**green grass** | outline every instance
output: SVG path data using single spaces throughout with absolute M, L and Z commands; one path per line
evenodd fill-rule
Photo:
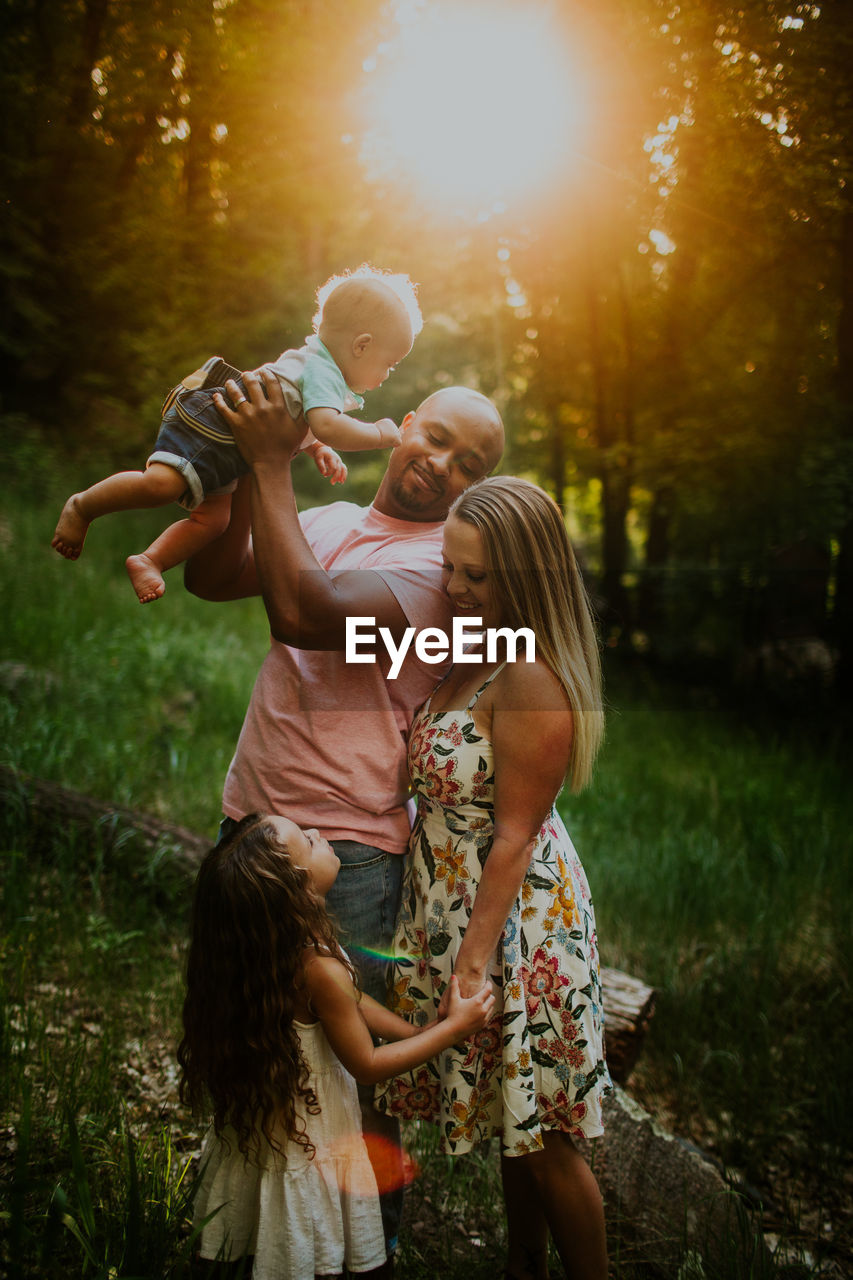
M 594 785 L 581 797 L 564 796 L 560 804 L 591 881 L 603 961 L 642 976 L 659 990 L 658 1006 L 631 1089 L 648 1108 L 766 1188 L 768 1167 L 798 1166 L 813 1195 L 840 1180 L 851 1141 L 844 1091 L 853 1065 L 845 1031 L 850 1018 L 851 794 L 840 746 L 829 723 L 759 719 L 745 708 L 725 710 L 702 691 L 673 690 L 613 667 L 608 671 L 609 733 Z M 105 858 L 64 830 L 37 852 L 12 805 L 2 817 L 0 968 L 0 1258 L 10 1276 L 121 1275 L 142 1234 L 154 1252 L 139 1274 L 179 1276 L 184 1232 L 181 1172 L 198 1143 L 198 1128 L 170 1102 L 154 1113 L 140 1078 L 169 1076 L 178 1025 L 188 886 L 120 846 Z M 7 624 L 0 634 L 0 758 L 14 768 L 212 835 L 216 831 L 223 780 L 269 631 L 259 601 L 212 606 L 187 596 L 173 572 L 163 601 L 140 607 L 123 573 L 123 559 L 162 526 L 162 515 L 113 517 L 94 526 L 81 561 L 68 565 L 48 547 L 61 495 L 30 507 L 13 495 L 0 526 L 0 576 Z M 403 1280 L 439 1274 L 492 1275 L 500 1268 L 499 1190 L 493 1159 L 447 1162 L 426 1131 L 409 1134 L 422 1175 L 410 1199 L 410 1230 L 403 1243 Z M 644 1275 L 624 1253 L 616 1256 L 614 1276 Z
M 162 512 L 118 515 L 94 524 L 79 562 L 65 562 L 49 546 L 59 505 L 59 499 L 30 511 L 20 506 L 0 526 L 6 625 L 0 634 L 0 685 L 8 695 L 0 702 L 2 759 L 21 771 L 69 785 L 94 796 L 146 810 L 201 832 L 216 832 L 222 787 L 257 670 L 270 638 L 263 609 L 259 600 L 215 606 L 196 600 L 183 591 L 180 568 L 167 575 L 167 595 L 158 603 L 140 606 L 122 569 L 126 553 L 144 546 L 165 521 Z
M 563 797 L 561 805 L 592 882 L 603 961 L 639 975 L 659 989 L 658 1005 L 638 1075 L 639 1094 L 650 1102 L 663 1094 L 678 1131 L 703 1143 L 712 1135 L 716 1152 L 755 1181 L 778 1151 L 830 1173 L 851 1147 L 851 1115 L 845 1104 L 853 1057 L 847 1026 L 851 1011 L 851 794 L 840 740 L 818 740 L 804 721 L 779 722 L 692 703 L 688 691 L 677 710 L 671 696 L 639 694 L 634 683 L 616 671 L 611 682 L 609 734 L 593 789 L 580 797 Z

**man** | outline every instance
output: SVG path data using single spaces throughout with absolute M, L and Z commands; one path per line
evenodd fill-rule
M 385 960 L 393 935 L 408 836 L 406 738 L 413 712 L 437 681 L 440 671 L 408 655 L 396 680 L 387 679 L 388 664 L 347 664 L 344 654 L 347 618 L 371 618 L 398 643 L 407 627 L 449 629 L 450 611 L 440 583 L 442 525 L 452 502 L 469 485 L 489 473 L 500 459 L 504 441 L 500 415 L 488 398 L 465 388 L 445 388 L 430 396 L 401 422 L 402 443 L 392 451 L 372 505 L 365 509 L 342 501 L 298 516 L 289 464 L 305 430 L 288 416 L 278 380 L 263 370 L 244 375 L 245 398 L 234 384 L 225 384 L 233 405 L 218 396 L 217 403 L 251 469 L 234 495 L 229 530 L 187 564 L 186 587 L 205 599 L 226 600 L 261 593 L 271 625 L 271 647 L 259 674 L 225 786 L 223 809 L 232 820 L 255 810 L 283 814 L 301 826 L 317 826 L 341 859 L 341 872 L 327 899 L 367 991 L 384 1001 Z M 372 1113 L 365 1109 L 365 1125 L 375 1129 Z

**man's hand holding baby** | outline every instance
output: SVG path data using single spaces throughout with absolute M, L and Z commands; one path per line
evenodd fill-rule
M 285 466 L 298 451 L 306 430 L 303 422 L 293 419 L 287 410 L 281 385 L 277 377 L 264 367 L 242 375 L 246 396 L 242 394 L 236 383 L 230 380 L 224 385 L 228 400 L 218 392 L 213 397 L 218 410 L 230 427 L 241 454 L 251 468 L 263 463 Z

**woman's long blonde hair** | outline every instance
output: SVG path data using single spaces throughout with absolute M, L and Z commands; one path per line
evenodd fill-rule
M 487 566 L 506 625 L 516 628 L 523 626 L 533 629 L 537 654 L 560 679 L 573 714 L 574 730 L 568 775 L 572 791 L 579 791 L 590 779 L 595 758 L 602 740 L 604 724 L 599 649 L 589 600 L 559 507 L 545 491 L 524 479 L 499 475 L 473 483 L 454 503 L 448 514 L 475 526 L 482 536 Z

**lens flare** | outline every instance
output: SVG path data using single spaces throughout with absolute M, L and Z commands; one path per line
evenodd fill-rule
M 413 1158 L 395 1142 L 378 1134 L 366 1132 L 364 1138 L 380 1195 L 409 1186 L 417 1177 L 419 1170 Z
M 373 177 L 410 176 L 424 201 L 452 208 L 499 211 L 573 164 L 577 136 L 583 128 L 587 98 L 582 77 L 547 9 L 533 6 L 450 6 L 437 4 L 409 14 L 397 38 L 382 45 L 378 54 L 364 65 L 370 82 L 371 122 L 361 153 Z
M 364 957 L 389 963 L 393 963 L 402 958 L 406 958 L 395 952 L 357 946 L 350 943 L 346 946 L 348 952 L 353 958 L 356 954 Z

